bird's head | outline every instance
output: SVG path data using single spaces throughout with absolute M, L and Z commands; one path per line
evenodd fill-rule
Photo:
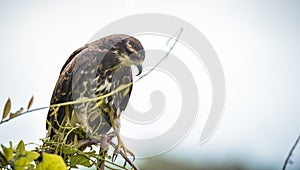
M 145 57 L 145 52 L 143 47 L 139 40 L 131 36 L 123 35 L 122 35 L 120 40 L 114 45 L 113 52 L 119 60 L 121 65 L 129 67 L 132 65 L 135 65 L 138 69 L 139 74 L 138 72 L 137 76 L 141 74 L 142 70 L 143 70 L 142 65 L 143 62 Z

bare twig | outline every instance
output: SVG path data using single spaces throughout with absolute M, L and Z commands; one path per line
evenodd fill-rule
M 47 109 L 50 107 L 41 107 L 39 108 L 38 108 L 26 111 L 27 112 L 23 112 L 19 114 L 14 117 L 4 120 L 3 119 L 0 123 L 0 125 L 6 122 L 11 121 L 11 120 L 23 115 L 30 113 L 30 112 L 34 112 L 40 110 Z
M 294 150 L 295 150 L 296 147 L 300 139 L 300 134 L 297 139 L 289 152 L 289 153 L 285 160 L 282 170 L 286 170 L 286 168 L 290 160 Z
M 167 42 L 167 46 L 171 40 L 174 39 L 175 39 L 174 43 L 171 46 L 167 52 L 158 62 L 154 67 L 144 74 L 142 75 L 136 80 L 134 81 L 136 82 L 140 80 L 146 76 L 159 66 L 162 62 L 164 60 L 167 58 L 175 46 L 177 42 L 178 42 L 183 31 L 183 28 L 180 28 L 178 32 L 175 34 L 176 38 L 172 37 L 169 38 Z

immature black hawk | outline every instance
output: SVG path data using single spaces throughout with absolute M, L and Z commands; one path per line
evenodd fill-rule
M 62 68 L 51 99 L 51 105 L 65 102 L 96 98 L 107 94 L 114 91 L 119 87 L 131 83 L 133 79 L 131 65 L 137 66 L 139 72 L 138 75 L 142 72 L 142 63 L 145 57 L 144 49 L 141 43 L 134 37 L 122 34 L 115 34 L 100 39 L 91 43 L 87 44 L 73 52 Z M 117 137 L 118 141 L 117 149 L 115 151 L 117 154 L 122 148 L 126 154 L 134 154 L 126 148 L 120 137 L 120 117 L 121 113 L 127 106 L 131 92 L 132 86 L 128 87 L 112 95 L 105 98 L 90 102 L 86 102 L 73 105 L 61 106 L 53 115 L 53 109 L 49 109 L 46 126 L 50 140 L 57 140 L 60 128 L 69 122 L 75 127 L 79 125 L 83 128 L 85 132 L 76 137 L 80 139 L 88 139 L 98 135 L 105 134 L 113 127 L 114 132 Z M 68 135 L 68 141 L 71 143 L 75 135 Z

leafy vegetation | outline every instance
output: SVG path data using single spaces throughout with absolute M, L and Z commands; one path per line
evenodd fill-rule
M 126 159 L 124 160 L 133 166 L 125 165 L 119 165 L 111 161 L 111 156 L 107 154 L 108 147 L 100 149 L 98 152 L 94 149 L 100 146 L 100 141 L 91 143 L 90 140 L 86 140 L 78 141 L 76 136 L 73 142 L 67 142 L 68 135 L 72 134 L 78 136 L 82 135 L 83 129 L 81 126 L 73 126 L 67 119 L 63 126 L 62 125 L 56 133 L 55 140 L 50 140 L 48 135 L 43 139 L 41 139 L 43 145 L 39 145 L 33 150 L 26 150 L 25 143 L 21 140 L 15 148 L 12 142 L 7 146 L 1 144 L 0 157 L 0 169 L 29 170 L 61 170 L 75 168 L 81 166 L 89 168 L 94 167 L 98 169 L 102 169 L 105 167 L 108 169 L 131 169 L 133 167 L 137 169 L 130 160 Z M 0 125 L 17 117 L 31 112 L 37 110 L 48 108 L 46 107 L 38 109 L 30 110 L 34 98 L 32 97 L 28 103 L 27 110 L 25 113 L 22 106 L 17 112 L 13 113 L 11 111 L 11 107 L 12 101 L 8 99 L 5 105 Z M 49 122 L 47 122 L 50 126 Z
M 67 167 L 63 160 L 60 156 L 53 154 L 49 154 L 41 152 L 40 153 L 35 151 L 28 151 L 25 149 L 25 145 L 23 141 L 21 140 L 15 149 L 14 147 L 13 149 L 13 145 L 11 141 L 9 147 L 7 147 L 1 144 L 1 146 L 3 153 L 0 154 L 0 168 L 4 169 L 25 170 L 25 169 L 30 170 L 36 169 L 37 170 L 54 170 L 58 169 L 62 170 L 67 169 Z

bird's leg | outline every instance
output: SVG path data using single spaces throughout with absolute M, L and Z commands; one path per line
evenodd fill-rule
M 110 121 L 114 130 L 114 135 L 117 136 L 118 143 L 116 149 L 115 149 L 112 157 L 112 161 L 114 161 L 118 158 L 117 157 L 121 150 L 122 149 L 126 158 L 129 153 L 133 158 L 133 160 L 135 159 L 135 155 L 128 149 L 127 148 L 123 142 L 120 136 L 120 113 L 115 115 L 115 114 L 114 110 L 116 109 L 111 108 L 111 111 L 109 113 Z
M 100 162 L 99 166 L 101 170 L 104 170 L 105 163 L 104 159 L 105 161 L 105 156 L 108 150 L 108 145 L 109 147 L 108 143 L 108 139 L 109 140 L 107 135 L 102 135 L 100 139 L 101 143 L 100 145 L 100 149 L 99 153 L 103 160 Z
M 124 154 L 126 158 L 128 154 L 132 156 L 133 157 L 133 161 L 135 160 L 135 156 L 132 151 L 131 151 L 126 147 L 121 138 L 119 133 L 117 132 L 116 134 L 118 142 L 117 147 L 114 152 L 112 157 L 112 161 L 114 161 L 118 158 L 117 157 L 121 150 L 122 149 L 124 153 Z

